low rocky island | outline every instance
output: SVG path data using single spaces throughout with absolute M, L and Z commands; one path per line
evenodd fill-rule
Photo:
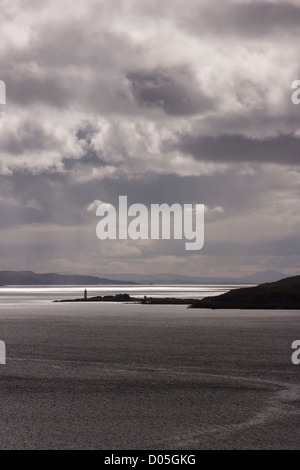
M 99 296 L 89 297 L 85 296 L 82 298 L 72 299 L 57 300 L 53 302 L 115 302 L 147 304 L 157 304 L 155 305 L 164 304 L 175 304 L 192 305 L 195 303 L 199 302 L 199 299 L 177 298 L 166 298 L 152 297 L 144 296 L 143 298 L 137 297 L 133 297 L 126 293 L 119 293 L 121 294 L 111 295 Z
M 151 297 L 145 296 L 143 298 L 137 297 L 133 297 L 126 293 L 120 293 L 115 295 L 111 295 L 88 297 L 86 291 L 83 298 L 73 299 L 57 300 L 54 302 L 118 302 L 160 305 L 186 305 L 191 308 L 216 309 L 300 309 L 300 276 L 294 276 L 275 282 L 262 284 L 254 287 L 238 288 L 217 296 L 194 299 L 190 298 Z
M 262 284 L 254 287 L 241 288 L 232 290 L 219 296 L 211 297 L 207 297 L 192 304 L 190 307 L 193 308 L 226 309 L 300 309 L 300 276 L 294 276 L 275 282 Z

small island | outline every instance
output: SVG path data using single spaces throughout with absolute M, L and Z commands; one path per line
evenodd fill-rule
M 111 295 L 88 297 L 85 289 L 83 298 L 73 299 L 57 300 L 53 302 L 114 302 L 133 303 L 157 305 L 186 305 L 190 308 L 215 309 L 300 309 L 300 276 L 294 276 L 275 282 L 262 284 L 254 287 L 238 288 L 217 296 L 193 299 L 191 298 L 150 297 L 146 296 L 142 298 L 138 297 L 133 297 L 126 293 L 119 293 L 115 295 Z
M 192 305 L 195 303 L 199 302 L 199 299 L 177 298 L 166 298 L 152 297 L 144 296 L 143 298 L 137 297 L 133 297 L 126 293 L 119 293 L 115 295 L 96 296 L 92 297 L 87 297 L 85 290 L 83 298 L 73 299 L 56 300 L 53 302 L 115 302 L 130 303 L 149 304 L 153 304 L 157 305 L 164 304 Z

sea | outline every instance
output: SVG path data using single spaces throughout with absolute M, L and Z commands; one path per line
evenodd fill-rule
M 141 297 L 150 296 L 200 298 L 219 294 L 242 286 L 219 285 L 113 286 L 9 286 L 0 288 L 0 340 L 6 344 L 6 364 L 0 364 L 0 449 L 72 449 L 131 450 L 274 449 L 300 449 L 300 367 L 292 363 L 292 342 L 300 338 L 300 310 L 226 310 L 190 309 L 185 305 L 158 305 L 103 302 L 54 303 L 54 300 L 81 298 L 86 287 L 90 296 L 123 293 Z
M 198 298 L 201 299 L 208 296 L 214 296 L 222 294 L 230 290 L 240 287 L 245 287 L 245 285 L 176 285 L 131 285 L 79 286 L 6 286 L 0 287 L 0 308 L 11 304 L 19 303 L 23 304 L 28 303 L 38 304 L 43 303 L 48 303 L 55 300 L 64 300 L 84 297 L 84 290 L 87 289 L 88 297 L 110 295 L 114 295 L 120 293 L 127 293 L 131 296 L 141 298 L 145 296 L 150 297 Z

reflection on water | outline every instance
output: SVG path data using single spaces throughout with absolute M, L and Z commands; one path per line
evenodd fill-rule
M 224 293 L 230 290 L 246 286 L 244 285 L 150 285 L 137 285 L 139 286 L 125 285 L 120 286 L 112 285 L 107 286 L 7 286 L 0 288 L 0 305 L 5 305 L 19 303 L 37 303 L 63 299 L 82 298 L 84 294 L 84 289 L 87 288 L 88 296 L 107 295 L 113 295 L 119 293 L 128 293 L 132 296 L 140 297 L 149 296 L 158 297 L 203 298 L 209 296 L 216 296 Z

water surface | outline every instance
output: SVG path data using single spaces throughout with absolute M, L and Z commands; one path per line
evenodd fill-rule
M 300 398 L 299 368 L 291 363 L 291 343 L 300 337 L 300 311 L 211 310 L 189 309 L 180 305 L 152 305 L 101 303 L 58 304 L 52 302 L 53 298 L 76 295 L 82 291 L 77 288 L 3 289 L 0 298 L 0 338 L 7 343 L 7 366 L 0 366 L 0 403 L 1 449 L 191 449 L 300 448 L 299 408 Z M 180 295 L 191 292 L 180 286 Z

